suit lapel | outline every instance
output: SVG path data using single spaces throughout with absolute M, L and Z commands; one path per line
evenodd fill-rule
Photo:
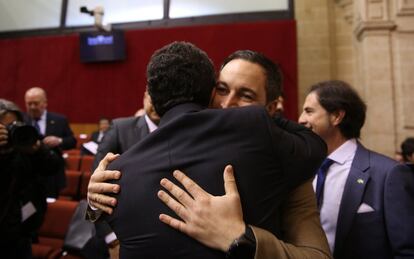
M 52 129 L 54 125 L 55 122 L 51 117 L 49 112 L 47 112 L 46 115 L 45 136 L 54 135 L 53 133 L 52 135 L 53 130 Z
M 370 168 L 369 161 L 369 151 L 365 149 L 358 141 L 358 145 L 353 162 L 351 166 L 350 172 L 345 185 L 338 216 L 334 253 L 334 257 L 337 257 L 337 253 L 341 254 L 342 247 L 349 232 L 358 209 L 361 203 L 364 192 L 370 177 L 369 173 L 366 171 Z
M 149 129 L 147 124 L 145 120 L 145 114 L 138 119 L 135 129 L 136 136 L 138 136 L 140 140 L 141 139 L 147 135 L 149 134 Z

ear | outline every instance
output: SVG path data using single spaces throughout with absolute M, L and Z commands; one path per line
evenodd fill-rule
M 342 121 L 345 115 L 346 114 L 344 110 L 339 110 L 337 111 L 336 111 L 330 114 L 330 116 L 331 124 L 335 126 L 339 125 Z
M 275 116 L 276 113 L 278 109 L 278 99 L 276 99 L 272 101 L 265 105 L 266 109 L 271 117 Z

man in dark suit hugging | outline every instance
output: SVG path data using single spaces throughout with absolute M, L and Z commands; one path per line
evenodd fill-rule
M 234 232 L 234 236 L 223 241 L 223 252 L 210 249 L 169 227 L 158 220 L 159 213 L 172 214 L 156 197 L 161 178 L 172 178 L 171 173 L 174 169 L 181 169 L 210 193 L 217 195 L 224 194 L 222 171 L 227 164 L 233 165 L 237 174 L 237 182 L 242 200 L 242 207 L 245 221 L 269 230 L 276 235 L 280 233 L 280 205 L 285 199 L 289 191 L 311 177 L 325 155 L 325 146 L 321 139 L 304 127 L 294 133 L 289 133 L 275 125 L 264 107 L 255 106 L 222 110 L 205 109 L 209 104 L 211 93 L 215 85 L 215 77 L 213 65 L 205 53 L 190 43 L 176 42 L 162 48 L 153 55 L 147 69 L 148 91 L 152 99 L 155 109 L 161 118 L 158 130 L 152 133 L 110 164 L 108 170 L 120 170 L 123 174 L 118 182 L 123 190 L 117 195 L 118 205 L 111 216 L 104 216 L 117 235 L 121 245 L 120 254 L 122 258 L 223 258 L 232 241 L 241 235 L 252 236 L 250 227 L 242 223 Z M 255 241 L 250 240 L 254 245 L 245 247 L 247 254 L 254 255 Z

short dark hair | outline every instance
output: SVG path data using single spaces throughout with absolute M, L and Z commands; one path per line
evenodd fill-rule
M 18 106 L 14 103 L 8 100 L 4 99 L 0 99 L 0 118 L 2 118 L 5 114 L 10 113 L 14 113 L 17 118 L 18 121 L 23 121 L 23 114 Z
M 283 79 L 281 71 L 278 65 L 268 58 L 263 54 L 255 51 L 249 50 L 238 50 L 227 57 L 223 62 L 221 66 L 220 71 L 228 63 L 233 60 L 239 59 L 247 61 L 256 64 L 260 66 L 264 69 L 266 78 L 266 99 L 267 103 L 268 103 L 276 99 L 280 96 L 283 96 Z
M 328 81 L 324 81 L 311 86 L 309 93 L 315 92 L 317 94 L 320 105 L 329 113 L 333 113 L 342 110 L 346 113 L 341 122 L 338 126 L 343 136 L 347 139 L 356 138 L 360 138 L 360 131 L 365 122 L 366 110 L 367 109 L 366 105 L 355 90 L 350 85 L 345 82 L 337 80 L 332 80 Z
M 206 108 L 210 101 L 211 93 L 216 83 L 215 71 L 212 63 L 206 53 L 192 44 L 187 42 L 174 42 L 158 50 L 153 54 L 147 67 L 147 80 L 148 92 L 151 97 L 154 108 L 160 116 L 173 107 L 179 104 L 191 102 L 196 103 Z
M 401 153 L 404 161 L 406 162 L 410 161 L 409 156 L 411 156 L 414 152 L 414 138 L 412 137 L 408 137 L 402 142 L 401 147 Z

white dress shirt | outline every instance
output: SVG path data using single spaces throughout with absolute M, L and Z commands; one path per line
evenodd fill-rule
M 356 139 L 350 139 L 343 144 L 327 157 L 335 162 L 329 167 L 325 181 L 323 199 L 321 204 L 320 215 L 321 224 L 326 234 L 331 252 L 333 253 L 335 242 L 336 229 L 340 205 L 346 181 L 349 174 L 350 170 L 357 147 L 357 143 Z M 313 182 L 314 191 L 316 188 L 317 175 Z
M 101 130 L 100 129 L 97 139 L 97 143 L 100 143 L 104 136 L 105 132 Z
M 150 133 L 157 129 L 158 127 L 149 117 L 146 113 L 144 116 L 146 122 Z
M 46 130 L 46 117 L 47 111 L 45 110 L 37 122 L 37 123 L 39 127 L 40 133 L 44 136 L 45 136 Z M 33 120 L 33 123 L 36 123 L 36 120 Z

